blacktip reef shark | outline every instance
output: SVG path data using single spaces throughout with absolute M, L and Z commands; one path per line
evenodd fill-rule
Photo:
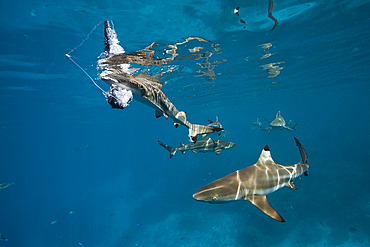
M 228 149 L 233 147 L 237 145 L 237 144 L 227 141 L 211 139 L 210 137 L 206 135 L 203 139 L 195 143 L 191 143 L 186 145 L 182 143 L 180 145 L 178 148 L 175 148 L 162 143 L 162 142 L 158 141 L 159 144 L 163 147 L 170 152 L 170 159 L 174 156 L 177 151 L 181 151 L 183 153 L 186 151 L 190 151 L 190 150 L 195 153 L 202 152 L 210 152 L 214 151 L 217 155 L 224 149 Z
M 216 133 L 206 134 L 212 138 L 218 138 L 223 137 L 230 133 L 224 130 L 222 125 L 218 120 L 218 116 L 216 116 L 216 121 L 208 120 L 209 122 L 210 123 L 206 126 L 217 128 L 222 130 Z M 206 135 L 205 133 L 202 137 L 204 138 Z
M 151 56 L 144 52 L 139 54 L 127 54 L 120 45 L 115 30 L 110 25 L 108 21 L 104 21 L 105 29 L 105 50 L 98 61 L 98 66 L 103 70 L 99 77 L 112 88 L 106 95 L 108 102 L 115 108 L 125 108 L 127 102 L 122 103 L 119 95 L 123 92 L 132 92 L 134 98 L 142 103 L 155 109 L 155 115 L 157 118 L 163 116 L 167 119 L 169 117 L 173 119 L 175 127 L 182 125 L 186 126 L 189 130 L 189 137 L 192 142 L 196 142 L 197 135 L 211 133 L 222 130 L 222 128 L 193 124 L 186 120 L 186 112 L 178 111 L 174 105 L 162 91 L 162 84 L 152 81 L 145 77 L 139 74 L 134 77 L 134 73 L 139 69 L 131 67 L 135 64 L 143 64 L 143 61 L 149 61 L 144 57 Z M 156 63 L 157 64 L 166 63 L 166 61 L 152 59 L 150 63 Z
M 267 201 L 266 194 L 269 194 L 285 186 L 296 189 L 295 185 L 293 183 L 293 179 L 304 173 L 307 177 L 309 167 L 307 154 L 305 150 L 297 139 L 294 138 L 297 146 L 298 146 L 302 160 L 298 164 L 292 165 L 284 165 L 276 164 L 273 160 L 268 145 L 265 146 L 256 164 L 234 172 L 209 184 L 202 187 L 193 194 L 193 198 L 197 200 L 212 203 L 219 203 L 240 200 L 247 200 L 263 212 L 272 218 L 281 222 L 286 222 Z
M 263 129 L 262 130 L 266 131 L 270 134 L 271 131 L 274 130 L 282 130 L 286 129 L 290 130 L 295 131 L 295 127 L 298 125 L 299 121 L 295 124 L 290 127 L 291 126 L 286 124 L 286 123 L 284 119 L 280 114 L 280 110 L 279 110 L 276 115 L 275 119 L 270 123 L 270 126 Z M 290 122 L 288 123 L 290 124 Z

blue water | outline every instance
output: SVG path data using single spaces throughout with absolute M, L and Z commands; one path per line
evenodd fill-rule
M 0 231 L 9 241 L 0 241 L 0 246 L 14 247 L 71 246 L 157 246 L 368 246 L 370 233 L 369 157 L 370 139 L 369 121 L 370 91 L 368 67 L 370 63 L 369 0 L 332 0 L 326 1 L 274 0 L 273 14 L 280 22 L 274 31 L 270 31 L 274 23 L 267 16 L 268 1 L 179 1 L 41 1 L 1 1 L 0 90 L 0 118 L 1 162 L 0 183 L 16 183 L 0 192 Z M 159 145 L 158 140 L 176 147 L 182 142 L 188 144 L 187 129 L 182 126 L 176 129 L 171 119 L 155 118 L 154 110 L 134 100 L 125 110 L 112 109 L 90 79 L 65 56 L 67 52 L 94 78 L 98 77 L 96 66 L 97 58 L 104 49 L 103 20 L 112 20 L 122 46 L 128 53 L 144 48 L 154 42 L 160 44 L 153 49 L 162 53 L 166 45 L 184 41 L 188 37 L 201 37 L 211 42 L 187 43 L 180 52 L 191 57 L 188 47 L 203 46 L 208 57 L 197 60 L 178 60 L 173 62 L 184 70 L 162 77 L 163 90 L 179 110 L 186 111 L 190 122 L 206 124 L 217 116 L 228 134 L 222 139 L 239 144 L 218 154 L 212 153 L 178 153 L 170 160 L 168 152 Z M 281 164 L 299 163 L 300 156 L 293 139 L 295 135 L 309 154 L 310 176 L 295 180 L 296 190 L 283 188 L 267 196 L 270 203 L 285 219 L 285 223 L 274 221 L 246 201 L 217 205 L 195 201 L 191 195 L 203 185 L 256 162 L 263 147 L 268 143 L 274 160 Z M 269 133 L 250 128 L 258 117 L 265 127 L 273 120 L 278 109 L 286 120 L 300 121 L 295 132 L 286 130 Z M 260 66 L 273 63 L 279 75 L 270 74 Z M 210 70 L 202 68 L 199 64 L 208 62 L 212 65 Z M 233 13 L 234 8 L 240 6 L 240 17 Z M 273 46 L 265 50 L 259 45 L 268 43 Z M 101 80 L 99 85 L 108 90 Z

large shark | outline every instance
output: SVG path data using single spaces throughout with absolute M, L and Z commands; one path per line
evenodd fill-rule
M 160 145 L 170 152 L 170 159 L 174 156 L 177 151 L 181 151 L 183 153 L 186 151 L 190 151 L 190 150 L 195 153 L 200 152 L 210 152 L 214 151 L 217 155 L 224 149 L 228 149 L 233 147 L 237 145 L 237 144 L 227 141 L 211 139 L 209 136 L 204 136 L 202 140 L 198 141 L 197 143 L 193 143 L 185 145 L 186 144 L 181 143 L 179 147 L 177 148 L 172 147 L 162 143 L 162 142 L 158 141 Z
M 133 66 L 136 65 L 159 65 L 167 63 L 167 59 L 152 59 L 152 53 L 143 51 L 132 54 L 127 54 L 119 44 L 115 30 L 111 28 L 109 22 L 105 20 L 105 50 L 102 54 L 98 62 L 98 66 L 103 70 L 99 76 L 102 80 L 111 86 L 110 90 L 106 95 L 108 102 L 115 108 L 124 108 L 127 105 L 123 103 L 123 107 L 117 93 L 124 92 L 132 92 L 134 98 L 143 103 L 155 109 L 155 115 L 157 118 L 161 116 L 169 117 L 173 119 L 175 127 L 182 125 L 186 126 L 189 130 L 189 136 L 192 142 L 196 142 L 197 135 L 211 133 L 222 130 L 222 128 L 193 124 L 186 120 L 186 113 L 182 111 L 178 111 L 174 105 L 163 92 L 161 83 L 150 80 L 147 76 L 140 74 L 134 74 L 140 69 Z M 152 45 L 146 48 L 146 51 L 150 50 Z
M 265 146 L 256 164 L 234 172 L 209 184 L 202 187 L 193 194 L 193 198 L 197 200 L 212 203 L 219 203 L 240 200 L 247 200 L 273 219 L 282 222 L 286 222 L 269 203 L 266 198 L 266 195 L 286 186 L 295 189 L 297 189 L 293 183 L 293 179 L 304 173 L 307 177 L 309 167 L 307 154 L 299 141 L 295 137 L 294 139 L 299 149 L 302 161 L 294 165 L 284 165 L 276 164 L 273 160 L 268 145 Z

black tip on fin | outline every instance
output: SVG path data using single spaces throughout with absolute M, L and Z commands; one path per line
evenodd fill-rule
M 270 151 L 269 146 L 267 144 L 264 148 L 264 151 Z
M 297 138 L 294 137 L 295 143 L 296 141 L 296 146 L 298 146 L 299 150 L 301 155 L 302 161 L 304 164 L 308 164 L 308 158 L 307 154 L 305 150 L 301 144 L 297 139 Z
M 194 137 L 191 137 L 192 142 L 195 144 L 197 141 L 197 136 L 192 136 Z
M 301 145 L 297 138 L 295 137 L 294 136 L 295 143 L 296 141 L 296 146 L 301 146 Z

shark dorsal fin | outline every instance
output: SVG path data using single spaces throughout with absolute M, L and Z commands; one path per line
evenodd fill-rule
M 285 222 L 285 221 L 275 209 L 271 206 L 267 200 L 266 195 L 262 194 L 264 195 L 252 195 L 245 198 L 247 200 L 263 212 L 272 218 L 276 220 L 281 222 Z
M 266 162 L 268 160 L 274 163 L 273 159 L 272 159 L 270 150 L 267 144 L 262 151 L 260 156 L 256 164 L 257 165 L 264 165 Z

